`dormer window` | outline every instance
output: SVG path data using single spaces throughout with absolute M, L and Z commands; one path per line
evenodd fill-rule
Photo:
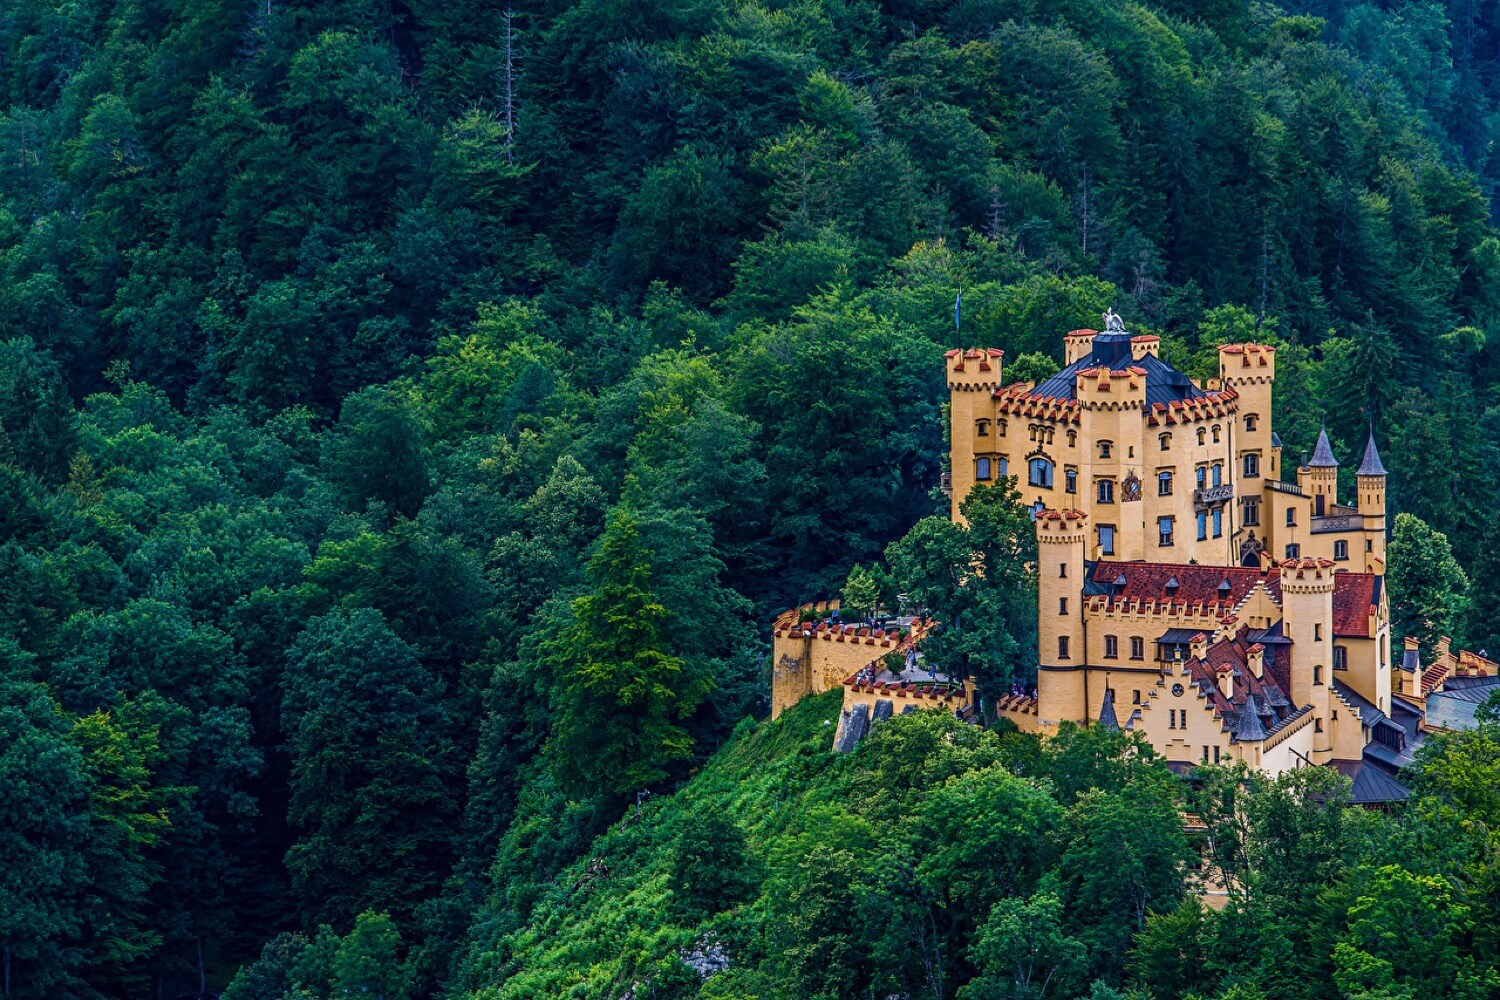
M 1217 588 L 1218 595 L 1220 602 L 1227 601 L 1232 589 L 1230 582 L 1226 578 L 1220 582 Z
M 1165 591 L 1168 597 L 1173 597 L 1178 592 L 1180 585 L 1174 574 L 1165 584 Z

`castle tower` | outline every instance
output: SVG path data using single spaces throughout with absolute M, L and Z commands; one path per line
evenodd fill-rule
M 1091 353 L 1094 339 L 1097 335 L 1097 331 L 1089 329 L 1079 329 L 1071 331 L 1064 335 L 1063 341 L 1064 351 L 1064 365 L 1070 365 Z
M 975 484 L 979 459 L 987 459 L 991 483 L 998 477 L 994 453 L 996 430 L 993 419 L 992 393 L 1001 384 L 1003 351 L 997 349 L 955 350 L 946 351 L 947 380 L 950 393 L 950 447 L 951 464 L 949 490 L 952 520 L 960 521 L 959 506 Z
M 1313 763 L 1322 764 L 1330 760 L 1332 747 L 1329 717 L 1333 654 L 1333 596 L 1335 585 L 1335 565 L 1330 559 L 1287 559 L 1279 565 L 1284 635 L 1292 641 L 1290 656 L 1290 695 L 1295 707 L 1312 706 L 1315 722 Z
M 1264 481 L 1280 478 L 1279 449 L 1272 427 L 1272 396 L 1275 377 L 1275 347 L 1244 342 L 1219 347 L 1219 371 L 1221 385 L 1238 396 L 1238 416 L 1231 426 L 1231 481 L 1235 486 L 1236 524 L 1242 526 L 1242 542 L 1252 528 L 1261 544 L 1266 542 L 1270 517 L 1259 510 Z
M 1082 723 L 1088 718 L 1084 618 L 1081 595 L 1085 569 L 1084 556 L 1087 537 L 1086 514 L 1073 510 L 1042 510 L 1036 517 L 1039 610 L 1038 623 L 1038 717 L 1042 727 L 1051 728 L 1064 721 Z
M 1364 568 L 1366 572 L 1381 574 L 1385 573 L 1386 547 L 1386 474 L 1373 437 L 1372 427 L 1361 464 L 1356 473 L 1358 510 L 1364 521 Z
M 1320 431 L 1314 453 L 1308 464 L 1298 470 L 1299 487 L 1313 499 L 1313 516 L 1322 516 L 1330 512 L 1336 501 L 1339 463 L 1334 456 L 1326 432 L 1326 424 Z

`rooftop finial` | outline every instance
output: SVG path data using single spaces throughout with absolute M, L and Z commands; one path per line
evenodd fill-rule
M 1121 317 L 1111 308 L 1104 312 L 1103 317 L 1105 328 L 1105 332 L 1124 332 L 1125 329 Z

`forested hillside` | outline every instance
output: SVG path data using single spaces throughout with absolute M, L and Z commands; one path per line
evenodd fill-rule
M 1277 427 L 1290 454 L 1311 447 L 1322 417 L 1347 461 L 1372 423 L 1392 474 L 1394 628 L 1500 650 L 1499 381 L 1500 12 L 1494 0 L 1298 4 L 1015 0 L 547 1 L 511 11 L 490 0 L 7 0 L 0 15 L 0 979 L 15 997 L 178 997 L 236 982 L 236 997 L 466 995 L 619 997 L 652 975 L 547 948 L 580 887 L 609 879 L 622 849 L 662 878 L 694 803 L 667 799 L 694 772 L 733 785 L 737 758 L 709 761 L 741 720 L 764 713 L 764 621 L 791 602 L 832 595 L 896 542 L 880 585 L 916 589 L 942 558 L 967 559 L 931 522 L 944 454 L 942 350 L 961 344 L 1003 347 L 1015 378 L 1052 372 L 1064 333 L 1114 307 L 1187 370 L 1210 375 L 1217 343 L 1247 338 L 1278 343 Z M 717 908 L 743 903 L 733 954 L 773 955 L 778 923 L 842 922 L 863 869 L 796 869 L 836 829 L 899 851 L 918 805 L 897 790 L 915 773 L 863 756 L 825 781 L 821 733 L 787 738 L 785 781 L 755 808 L 796 810 L 778 821 L 726 808 L 722 884 L 677 870 L 677 919 L 642 910 L 640 955 L 661 963 Z M 1433 827 L 1369 824 L 1380 865 L 1396 857 L 1449 890 L 1315 869 L 1346 914 L 1375 887 L 1416 894 L 1455 949 L 1393 985 L 1378 974 L 1411 958 L 1351 939 L 1372 961 L 1343 995 L 1421 996 L 1465 961 L 1464 997 L 1483 997 L 1495 923 L 1494 803 L 1479 793 L 1433 792 Z M 941 984 L 799 979 L 770 958 L 703 996 L 1002 995 L 965 982 L 991 959 L 951 949 L 989 910 L 943 924 Z M 935 931 L 875 909 L 831 953 L 788 958 L 809 975 L 846 968 L 849 949 L 919 955 Z M 1026 600 L 991 602 L 990 681 L 1029 670 Z M 1068 990 L 1133 981 L 1212 993 L 1219 979 L 1175 986 L 1084 939 Z M 964 900 L 1030 900 L 1018 920 L 1051 920 L 1040 868 Z M 1041 781 L 985 738 L 957 774 L 1001 764 Z M 1023 795 L 1050 818 L 1079 809 L 1061 784 Z M 884 799 L 889 816 L 849 820 L 838 798 Z M 620 909 L 658 904 L 655 891 L 606 897 Z M 1297 983 L 1328 997 L 1333 972 Z

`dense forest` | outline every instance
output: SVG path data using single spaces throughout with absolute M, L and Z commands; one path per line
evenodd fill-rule
M 1159 0 L 571 0 L 508 6 L 495 0 L 7 0 L 0 23 L 0 993 L 21 998 L 324 997 L 998 997 L 1479 998 L 1500 996 L 1500 726 L 1431 743 L 1407 807 L 1390 817 L 1350 810 L 1332 774 L 1269 784 L 1212 774 L 1189 787 L 1132 742 L 1082 733 L 1048 746 L 935 719 L 899 720 L 845 759 L 827 754 L 826 701 L 766 724 L 767 616 L 802 599 L 905 591 L 970 630 L 937 637 L 947 665 L 999 685 L 1034 668 L 1034 630 L 1013 494 L 985 490 L 966 529 L 944 519 L 944 348 L 1001 346 L 1014 378 L 1056 370 L 1062 334 L 1113 307 L 1184 369 L 1211 376 L 1217 344 L 1250 338 L 1279 345 L 1276 425 L 1290 455 L 1311 446 L 1323 419 L 1347 468 L 1372 424 L 1391 472 L 1395 630 L 1500 651 L 1500 228 L 1500 4 L 1493 0 Z M 1185 888 L 1190 862 L 1219 866 L 1245 888 L 1222 915 L 1199 911 Z M 1202 816 L 1212 848 L 1189 847 L 1177 809 Z M 979 557 L 986 580 L 954 582 Z

